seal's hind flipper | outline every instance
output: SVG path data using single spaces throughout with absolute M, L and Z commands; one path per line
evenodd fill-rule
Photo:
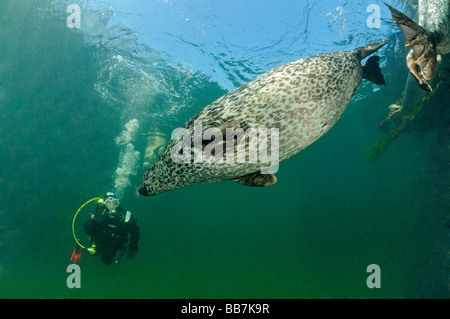
M 404 34 L 405 40 L 405 46 L 410 47 L 414 50 L 414 46 L 419 45 L 416 41 L 421 40 L 425 37 L 426 39 L 426 30 L 417 24 L 407 16 L 402 13 L 394 8 L 387 4 L 386 4 L 391 12 L 392 18 L 392 22 L 398 25 Z M 420 52 L 419 56 L 422 54 Z M 423 48 L 420 49 L 423 50 Z
M 379 66 L 379 60 L 380 60 L 379 56 L 376 56 L 376 55 L 371 57 L 364 63 L 362 67 L 363 71 L 363 78 L 364 78 L 378 85 L 380 85 L 385 86 L 386 84 L 384 77 Z
M 401 12 L 386 4 L 391 12 L 392 16 L 392 22 L 398 25 L 405 37 L 405 46 L 410 48 L 410 51 L 407 56 L 407 66 L 410 72 L 416 79 L 421 88 L 427 91 L 433 91 L 426 80 L 430 80 L 434 76 L 437 60 L 437 56 L 435 40 L 433 38 L 427 31 Z
M 246 175 L 232 180 L 246 186 L 264 187 L 272 185 L 276 183 L 277 179 L 275 175 L 273 174 L 261 174 L 260 172 L 256 172 L 248 175 Z
M 363 47 L 357 48 L 356 51 L 358 52 L 360 60 L 361 60 L 377 51 L 387 43 L 387 39 L 386 41 L 385 39 L 380 42 L 376 43 L 370 43 L 370 44 Z

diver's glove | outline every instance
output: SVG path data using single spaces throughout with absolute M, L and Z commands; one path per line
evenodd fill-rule
M 96 253 L 96 245 L 94 244 L 92 244 L 92 246 L 88 248 L 87 249 L 90 254 L 93 255 Z

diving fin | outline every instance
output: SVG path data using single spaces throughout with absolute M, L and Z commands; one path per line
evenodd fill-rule
M 371 57 L 364 63 L 362 67 L 363 71 L 363 78 L 364 78 L 378 85 L 380 85 L 385 86 L 386 84 L 384 77 L 379 66 L 379 63 L 380 57 L 376 55 Z
M 254 173 L 237 178 L 236 178 L 232 180 L 246 186 L 263 187 L 270 186 L 276 183 L 277 179 L 275 175 L 273 174 L 262 174 L 259 172 L 255 172 L 257 173 Z
M 75 244 L 74 248 L 70 261 L 72 264 L 76 264 L 79 260 L 81 258 L 81 254 L 82 252 L 80 247 L 76 244 Z

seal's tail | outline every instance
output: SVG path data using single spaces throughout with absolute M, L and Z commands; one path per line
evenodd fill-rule
M 380 85 L 385 86 L 386 84 L 384 77 L 379 66 L 379 63 L 380 57 L 376 55 L 371 57 L 364 63 L 362 67 L 363 71 L 363 78 L 364 78 L 378 85 Z

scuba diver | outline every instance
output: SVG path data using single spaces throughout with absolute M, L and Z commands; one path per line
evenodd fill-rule
M 101 254 L 101 259 L 106 265 L 110 265 L 114 259 L 118 251 L 122 252 L 116 262 L 117 263 L 127 250 L 128 252 L 128 258 L 133 258 L 138 249 L 138 245 L 140 237 L 139 227 L 137 225 L 137 221 L 130 212 L 124 209 L 120 204 L 119 200 L 114 193 L 108 192 L 103 201 L 99 201 L 90 219 L 84 225 L 84 231 L 90 237 L 91 247 L 86 249 L 93 255 L 97 255 Z M 128 236 L 130 240 L 128 244 Z

